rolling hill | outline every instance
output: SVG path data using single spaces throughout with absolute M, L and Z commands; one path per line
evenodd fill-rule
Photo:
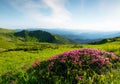
M 24 44 L 24 42 L 32 42 L 30 43 L 40 42 L 55 43 L 63 44 L 70 43 L 71 43 L 71 40 L 68 39 L 59 35 L 52 34 L 48 32 L 40 30 L 32 30 L 34 31 L 24 30 L 19 31 L 8 29 L 0 28 L 0 50 L 9 49 L 16 48 L 19 44 L 23 43 L 21 44 Z
M 115 38 L 110 38 L 102 39 L 102 40 L 90 43 L 91 44 L 101 44 L 113 42 L 120 42 L 120 37 L 113 37 Z
M 39 30 L 31 31 L 25 30 L 23 30 L 19 32 L 15 32 L 14 35 L 14 36 L 23 38 L 24 41 L 29 41 L 34 40 L 35 42 L 35 40 L 39 42 L 47 42 L 54 43 L 56 41 L 55 37 L 51 34 L 47 32 Z
M 3 34 L 12 33 L 16 31 L 14 30 L 4 28 L 0 28 L 0 34 Z

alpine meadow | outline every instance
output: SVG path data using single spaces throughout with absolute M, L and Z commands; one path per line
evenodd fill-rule
M 120 0 L 1 0 L 0 3 L 0 84 L 120 84 L 120 4 Z

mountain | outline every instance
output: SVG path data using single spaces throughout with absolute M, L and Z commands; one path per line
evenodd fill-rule
M 85 30 L 76 30 L 72 29 L 74 30 L 64 29 L 57 28 L 55 29 L 45 29 L 41 28 L 39 29 L 44 30 L 54 34 L 57 34 L 66 38 L 70 39 L 75 43 L 89 43 L 99 41 L 106 38 L 112 38 L 120 36 L 120 31 L 99 31 Z
M 64 37 L 57 34 L 54 34 L 54 36 L 56 40 L 57 43 L 61 43 L 65 44 L 70 43 L 75 43 L 73 41 Z
M 19 39 L 25 40 L 26 40 L 29 39 L 30 41 L 34 41 L 47 42 L 63 43 L 92 43 L 100 41 L 104 39 L 109 38 L 119 37 L 120 35 L 120 31 L 100 31 L 84 30 L 73 30 L 75 29 L 71 30 L 62 28 L 63 29 L 59 28 L 54 29 L 42 28 L 25 28 L 28 29 L 23 33 L 23 29 L 17 29 L 15 32 L 17 31 L 17 34 L 19 31 L 19 35 L 22 30 L 22 34 L 21 36 L 13 34 L 16 36 L 23 37 Z M 43 31 L 45 33 L 44 31 L 48 32 L 50 34 L 47 34 L 48 36 L 38 34 L 38 32 L 39 32 L 43 33 L 41 31 Z M 51 36 L 50 37 L 52 38 L 47 39 L 47 37 Z M 26 33 L 25 32 L 28 33 L 28 35 L 26 35 L 24 34 Z M 43 38 L 41 37 L 46 36 Z M 37 33 L 37 34 L 35 33 L 36 31 Z M 40 31 L 38 31 L 39 29 Z M 26 36 L 26 39 L 25 38 L 25 37 Z M 37 37 L 38 36 L 40 37 Z M 41 38 L 43 39 L 40 39 Z
M 36 41 L 41 42 L 48 42 L 52 43 L 56 41 L 55 37 L 51 34 L 45 31 L 40 30 L 30 31 L 26 30 L 22 30 L 22 31 L 14 33 L 14 35 L 18 37 L 22 37 L 25 41 L 30 41 L 32 39 L 36 39 Z
M 71 40 L 68 39 L 59 35 L 47 32 L 43 30 L 14 30 L 8 29 L 0 28 L 0 37 L 1 43 L 0 41 L 1 45 L 5 43 L 9 45 L 9 43 L 12 44 L 10 43 L 14 43 L 18 41 L 21 42 L 26 42 L 24 41 L 31 42 L 41 42 L 56 43 L 71 43 Z
M 102 39 L 102 40 L 90 43 L 91 44 L 101 44 L 113 42 L 118 42 L 119 41 L 120 43 L 120 36 L 118 37 L 110 38 Z

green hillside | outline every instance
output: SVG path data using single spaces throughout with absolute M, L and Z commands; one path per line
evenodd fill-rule
M 91 44 L 101 44 L 113 42 L 120 41 L 120 37 L 113 37 L 115 38 L 110 38 L 102 39 L 101 41 L 90 43 Z
M 14 30 L 2 28 L 0 28 L 0 34 L 3 33 L 1 34 L 5 33 L 3 34 L 8 33 L 12 33 L 16 31 Z
M 13 35 L 15 31 L 15 30 L 6 29 L 4 28 L 0 28 L 0 51 L 7 49 L 11 49 L 16 47 L 14 41 L 15 43 L 14 35 Z
M 9 51 L 3 52 L 0 53 L 0 70 L 0 74 L 2 75 L 3 78 L 0 78 L 1 81 L 2 79 L 2 84 L 8 84 L 12 82 L 10 81 L 13 81 L 18 84 L 19 83 L 23 83 L 25 81 L 27 82 L 26 76 L 27 78 L 29 74 L 25 71 L 32 67 L 32 64 L 36 61 L 41 61 L 41 62 L 48 59 L 48 58 L 53 56 L 57 54 L 60 54 L 67 51 L 71 50 L 80 49 L 81 47 L 86 48 L 96 48 L 102 50 L 108 51 L 109 52 L 113 52 L 119 56 L 120 56 L 120 41 L 115 41 L 117 42 L 113 42 L 104 44 L 95 45 L 85 44 L 62 44 L 44 43 L 28 43 L 19 45 L 19 48 L 16 50 Z M 115 69 L 111 70 L 107 75 L 98 75 L 96 74 L 92 76 L 99 79 L 107 83 L 109 83 L 113 82 L 113 84 L 118 84 L 120 83 L 119 78 L 120 78 L 119 71 L 120 64 L 118 61 L 115 65 Z M 27 48 L 27 50 L 18 50 L 22 48 L 23 47 Z M 89 81 L 94 79 L 90 78 Z M 34 48 L 38 47 L 37 48 L 37 49 Z M 4 75 L 1 74 L 6 74 Z M 102 76 L 102 80 L 101 78 Z M 34 49 L 36 50 L 33 50 Z
M 55 38 L 57 43 L 61 43 L 65 44 L 70 43 L 74 43 L 69 39 L 68 39 L 56 34 L 57 35 L 54 35 Z
M 23 41 L 28 41 L 41 42 L 55 43 L 71 43 L 70 40 L 67 39 L 59 35 L 53 35 L 50 33 L 45 31 L 39 30 L 32 31 L 24 30 L 23 31 L 17 32 L 14 33 L 14 36 L 18 37 L 22 37 Z
M 61 36 L 57 35 L 53 35 L 50 33 L 45 31 L 39 30 L 32 31 L 24 30 L 17 32 L 18 31 L 8 29 L 0 28 L 0 51 L 2 51 L 8 49 L 15 49 L 19 47 L 21 47 L 21 45 L 25 45 L 24 46 L 28 44 L 33 44 L 45 42 L 43 43 L 57 43 L 62 44 L 71 43 L 71 41 Z
M 18 37 L 22 37 L 24 40 L 25 41 L 31 41 L 31 39 L 35 40 L 39 42 L 48 42 L 52 43 L 55 42 L 55 39 L 53 35 L 45 31 L 37 30 L 33 31 L 23 30 L 24 31 L 16 32 L 13 34 Z

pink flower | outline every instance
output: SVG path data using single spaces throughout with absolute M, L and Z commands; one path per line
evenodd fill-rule
M 50 65 L 53 66 L 54 64 L 54 62 L 51 62 Z
M 102 65 L 103 63 L 104 65 L 105 59 L 100 59 Z
M 118 60 L 120 58 L 116 56 L 115 59 Z
M 104 56 L 100 56 L 100 59 L 104 59 Z
M 41 63 L 38 61 L 36 61 L 35 64 L 39 65 Z
M 94 59 L 93 58 L 92 63 L 98 62 L 98 59 Z
M 106 61 L 106 64 L 109 64 L 110 62 L 111 61 Z
M 41 63 L 38 61 L 37 61 L 33 64 L 32 65 L 33 69 L 34 68 Z
M 61 59 L 60 62 L 63 63 L 65 62 L 65 59 Z
M 32 63 L 32 67 L 35 68 L 36 66 L 35 62 L 33 65 Z
M 78 81 L 82 80 L 82 77 L 80 75 L 77 79 Z
M 52 57 L 48 58 L 49 61 L 53 60 L 52 59 Z
M 107 64 L 109 64 L 110 63 L 109 58 L 105 58 L 106 65 Z
M 95 52 L 93 55 L 92 53 L 92 56 L 96 56 Z
M 76 62 L 77 61 L 77 57 L 73 56 L 75 57 L 72 57 L 72 62 Z
M 54 62 L 50 62 L 50 64 L 48 66 L 49 68 L 54 66 Z
M 53 60 L 57 59 L 60 55 L 56 55 L 47 59 L 51 61 L 52 60 Z
M 78 64 L 81 65 L 82 63 L 82 61 L 79 61 Z

